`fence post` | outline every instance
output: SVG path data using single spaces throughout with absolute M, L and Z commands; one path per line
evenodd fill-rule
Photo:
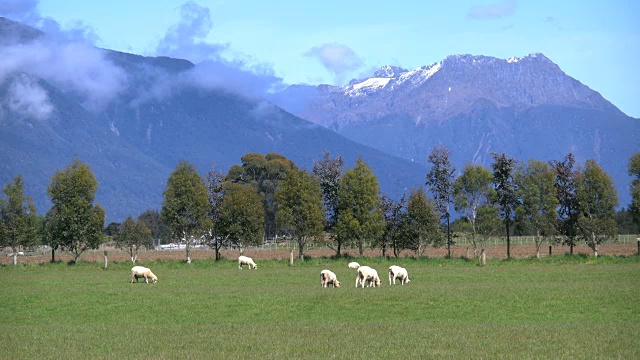
M 552 254 L 552 247 L 553 246 L 549 245 L 549 256 L 553 255 Z
M 638 256 L 639 255 L 640 257 L 640 237 L 637 238 Z
M 106 250 L 104 250 L 104 270 L 107 270 L 108 266 L 108 259 L 107 254 L 108 256 L 108 251 Z
M 291 249 L 290 254 L 289 266 L 293 266 L 294 264 L 294 251 L 292 250 Z

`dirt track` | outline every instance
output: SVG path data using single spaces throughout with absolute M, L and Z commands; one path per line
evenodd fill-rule
M 185 250 L 165 250 L 163 251 L 149 251 L 140 254 L 139 259 L 144 262 L 159 259 L 167 260 L 172 259 L 181 260 L 185 259 Z M 599 255 L 637 255 L 637 244 L 607 244 L 600 247 Z M 247 249 L 244 254 L 255 259 L 289 259 L 289 250 L 277 250 Z M 511 255 L 518 258 L 527 257 L 535 255 L 535 247 L 531 245 L 512 245 L 511 250 Z M 50 261 L 51 257 L 50 252 L 41 254 L 28 254 L 18 258 L 18 263 L 42 263 Z M 487 251 L 487 258 L 506 258 L 506 246 L 488 246 Z M 82 254 L 81 260 L 92 262 L 102 262 L 104 257 L 102 251 L 93 251 Z M 453 257 L 468 256 L 473 256 L 473 251 L 471 247 L 455 246 L 451 248 Z M 192 259 L 209 259 L 215 256 L 212 250 L 199 250 L 192 250 Z M 108 261 L 128 261 L 127 255 L 119 250 L 109 250 Z M 329 257 L 336 254 L 333 250 L 311 250 L 306 252 L 305 256 L 316 257 Z M 447 248 L 430 248 L 423 255 L 430 257 L 444 257 L 447 253 Z M 584 244 L 574 248 L 574 254 L 592 254 L 592 250 Z M 553 246 L 552 251 L 553 255 L 557 255 L 569 253 L 569 248 L 565 246 Z M 240 253 L 236 250 L 226 250 L 221 252 L 224 258 L 235 259 Z M 56 252 L 56 260 L 68 261 L 73 258 L 68 252 Z M 364 255 L 370 257 L 381 256 L 381 251 L 376 249 L 366 249 Z M 13 259 L 2 252 L 0 256 L 0 264 L 11 264 Z M 359 252 L 355 249 L 350 249 L 341 252 L 357 258 Z M 541 250 L 541 256 L 548 256 L 548 246 L 543 246 Z M 415 256 L 414 252 L 404 251 L 399 256 Z M 386 255 L 391 255 L 392 251 L 388 251 Z M 299 255 L 295 250 L 294 256 Z

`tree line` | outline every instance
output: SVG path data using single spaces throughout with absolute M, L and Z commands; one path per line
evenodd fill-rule
M 309 173 L 281 154 L 248 153 L 225 174 L 212 168 L 202 177 L 193 164 L 182 160 L 168 177 L 161 211 L 149 209 L 135 219 L 131 217 L 104 227 L 105 211 L 99 204 L 94 204 L 98 183 L 89 166 L 78 160 L 53 175 L 47 190 L 53 205 L 43 217 L 37 215 L 32 199 L 24 194 L 23 178 L 19 175 L 3 189 L 4 198 L 0 199 L 0 246 L 13 249 L 15 263 L 18 250 L 46 243 L 52 248 L 52 262 L 58 249 L 65 249 L 72 253 L 76 262 L 86 249 L 95 249 L 109 239 L 128 253 L 135 264 L 140 248 L 150 248 L 161 239 L 179 239 L 185 246 L 187 263 L 191 262 L 191 247 L 196 241 L 214 248 L 217 261 L 223 248 L 254 246 L 275 238 L 283 238 L 296 243 L 301 259 L 310 243 L 324 243 L 340 256 L 346 246 L 355 246 L 362 257 L 366 243 L 381 249 L 383 256 L 398 256 L 402 250 L 410 250 L 420 257 L 428 247 L 447 246 L 449 258 L 456 238 L 463 235 L 470 239 L 475 257 L 484 249 L 490 236 L 503 235 L 507 238 L 506 255 L 510 258 L 510 235 L 534 235 L 537 257 L 543 241 L 568 245 L 571 253 L 578 243 L 586 243 L 597 257 L 600 245 L 613 239 L 622 223 L 627 229 L 637 232 L 640 222 L 640 152 L 630 158 L 628 166 L 632 204 L 616 213 L 618 195 L 611 178 L 593 159 L 578 167 L 571 153 L 561 160 L 546 162 L 535 160 L 521 163 L 505 154 L 494 154 L 490 170 L 479 164 L 468 164 L 458 173 L 450 163 L 451 153 L 442 146 L 434 148 L 427 160 L 431 166 L 424 180 L 425 187 L 413 188 L 398 201 L 380 191 L 377 177 L 363 159 L 358 159 L 352 168 L 344 169 L 344 159 L 326 152 Z M 452 221 L 452 208 L 461 217 Z

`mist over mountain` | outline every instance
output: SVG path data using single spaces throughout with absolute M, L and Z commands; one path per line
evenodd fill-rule
M 640 150 L 640 120 L 629 117 L 595 91 L 567 75 L 554 63 L 542 54 L 531 54 L 520 58 L 500 59 L 486 56 L 454 55 L 436 63 L 411 70 L 390 66 L 382 67 L 369 78 L 354 80 L 343 86 L 320 85 L 316 86 L 294 85 L 272 96 L 271 100 L 290 112 L 331 129 L 353 140 L 391 154 L 425 164 L 432 147 L 442 144 L 452 152 L 452 161 L 458 169 L 471 162 L 490 166 L 492 152 L 505 153 L 521 161 L 561 159 L 571 151 L 580 163 L 593 157 L 614 177 L 620 197 L 620 206 L 626 206 L 629 201 L 628 186 L 630 181 L 626 168 L 630 155 Z
M 39 213 L 44 213 L 50 205 L 46 189 L 55 170 L 61 170 L 76 158 L 90 165 L 99 182 L 97 201 L 106 208 L 109 221 L 119 221 L 130 215 L 136 216 L 148 208 L 160 208 L 166 179 L 180 159 L 194 163 L 203 175 L 212 165 L 224 172 L 248 152 L 279 152 L 304 168 L 311 168 L 314 161 L 322 158 L 324 150 L 344 157 L 346 166 L 351 166 L 359 156 L 370 164 L 380 181 L 383 190 L 397 197 L 409 189 L 422 183 L 426 169 L 421 165 L 389 155 L 349 140 L 323 127 L 299 118 L 261 99 L 260 95 L 275 79 L 266 72 L 253 72 L 226 62 L 206 61 L 196 64 L 185 60 L 166 57 L 148 57 L 96 48 L 84 42 L 70 41 L 54 37 L 19 23 L 0 18 L 0 39 L 13 39 L 0 47 L 0 132 L 0 183 L 5 184 L 20 173 L 25 179 L 27 195 L 34 196 Z

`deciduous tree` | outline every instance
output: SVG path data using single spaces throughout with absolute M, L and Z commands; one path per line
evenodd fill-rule
M 71 251 L 74 256 L 74 261 L 78 260 L 81 254 L 88 249 L 97 249 L 102 242 L 105 211 L 99 204 L 93 205 L 98 183 L 89 166 L 76 159 L 72 164 L 61 171 L 57 171 L 52 177 L 48 189 L 48 193 L 53 204 L 48 213 L 47 228 L 49 242 L 53 249 L 59 245 Z
M 575 161 L 572 153 L 568 153 L 562 161 L 551 161 L 550 164 L 555 173 L 555 185 L 557 196 L 559 202 L 558 215 L 558 219 L 556 225 L 557 231 L 562 237 L 562 243 L 569 246 L 571 255 L 576 244 L 578 211 L 578 204 L 576 196 L 577 184 L 576 178 L 578 172 L 574 169 Z
M 584 171 L 578 174 L 577 183 L 577 195 L 579 215 L 577 224 L 578 232 L 578 236 L 583 239 L 594 252 L 594 256 L 598 257 L 598 249 L 600 245 L 614 238 L 617 233 L 617 229 L 615 221 L 615 208 L 618 204 L 618 195 L 611 177 L 597 164 L 595 160 L 587 160 Z
M 220 215 L 224 190 L 224 174 L 215 170 L 213 165 L 207 175 L 207 185 L 210 208 L 209 215 L 208 215 L 211 222 L 211 227 L 209 231 L 209 239 L 210 245 L 214 248 L 216 261 L 220 260 L 220 249 L 224 246 L 225 242 L 219 233 L 220 225 Z
M 517 204 L 517 190 L 514 178 L 514 173 L 516 164 L 516 160 L 507 156 L 505 153 L 501 154 L 493 153 L 494 163 L 492 164 L 493 174 L 493 181 L 496 192 L 496 201 L 500 208 L 502 218 L 506 229 L 507 243 L 507 258 L 510 259 L 510 225 L 513 223 L 514 209 Z
M 547 163 L 535 160 L 530 160 L 527 164 L 518 171 L 515 176 L 515 180 L 520 201 L 515 211 L 515 217 L 516 227 L 524 231 L 535 234 L 536 257 L 540 258 L 540 248 L 542 241 L 542 237 L 549 236 L 555 234 L 558 202 L 556 195 L 555 182 L 555 176 L 554 172 Z
M 453 187 L 453 198 L 456 211 L 463 214 L 470 226 L 474 258 L 477 256 L 477 236 L 478 232 L 476 224 L 477 213 L 479 208 L 490 201 L 491 197 L 495 192 L 491 186 L 493 177 L 490 171 L 481 165 L 471 164 L 464 167 L 463 173 L 455 180 Z
M 139 251 L 142 247 L 149 248 L 153 248 L 151 230 L 147 227 L 145 223 L 139 219 L 135 222 L 132 217 L 128 217 L 121 225 L 119 229 L 116 233 L 114 239 L 118 248 L 125 249 L 129 255 L 133 265 L 137 260 Z
M 336 254 L 340 255 L 340 245 L 351 241 L 358 246 L 360 256 L 363 256 L 363 247 L 365 240 L 375 241 L 382 233 L 384 229 L 384 221 L 380 207 L 378 196 L 379 189 L 378 180 L 363 159 L 359 158 L 356 162 L 355 167 L 346 171 L 341 179 L 338 194 L 338 221 L 335 227 L 338 245 Z
M 167 181 L 161 215 L 168 225 L 170 230 L 174 237 L 182 238 L 185 242 L 186 256 L 186 262 L 191 263 L 190 251 L 192 239 L 202 237 L 210 227 L 210 223 L 208 215 L 210 208 L 208 197 L 207 189 L 201 177 L 196 170 L 195 166 L 185 161 L 181 161 L 170 175 Z
M 388 247 L 392 248 L 394 256 L 397 257 L 402 249 L 400 239 L 400 234 L 405 205 L 405 201 L 404 197 L 398 202 L 394 201 L 392 198 L 385 194 L 380 195 L 381 209 L 384 218 L 385 226 L 384 231 L 375 246 L 382 248 L 382 257 L 386 256 L 386 251 Z
M 319 182 L 304 170 L 291 170 L 288 177 L 275 194 L 279 207 L 277 214 L 277 222 L 281 228 L 297 242 L 298 246 L 300 259 L 304 259 L 304 250 L 306 246 L 310 241 L 319 239 L 323 236 L 324 218 L 321 190 Z
M 235 245 L 241 247 L 260 244 L 264 235 L 264 209 L 262 201 L 255 189 L 249 185 L 229 183 L 225 185 L 225 193 L 222 201 L 220 213 L 220 234 L 225 237 Z
M 428 245 L 436 246 L 441 244 L 443 236 L 440 226 L 440 215 L 435 204 L 428 198 L 422 188 L 418 189 L 413 189 L 407 201 L 406 212 L 403 214 L 400 233 L 401 241 L 403 247 L 415 251 L 417 256 L 421 256 Z
M 170 235 L 170 231 L 167 224 L 162 218 L 160 214 L 161 213 L 154 209 L 148 209 L 138 216 L 138 220 L 142 221 L 151 231 L 152 236 L 152 240 L 154 244 L 157 242 L 158 245 L 169 239 Z
M 319 181 L 322 191 L 324 211 L 325 213 L 325 230 L 329 236 L 333 236 L 335 224 L 337 223 L 338 213 L 337 209 L 338 197 L 338 193 L 344 160 L 340 155 L 332 160 L 329 152 L 324 152 L 324 158 L 315 162 L 313 168 L 312 172 Z M 341 243 L 336 246 L 340 247 Z
M 632 215 L 637 226 L 640 228 L 640 151 L 632 155 L 629 161 L 628 167 L 628 171 L 629 175 L 633 178 L 630 186 L 631 198 L 631 203 L 629 209 Z
M 24 194 L 24 183 L 21 176 L 16 176 L 12 182 L 8 184 L 3 190 L 6 199 L 0 199 L 0 247 L 10 247 L 13 252 L 13 264 L 17 265 L 17 255 L 20 248 L 35 246 L 39 243 L 38 230 L 38 218 L 36 214 L 35 206 L 32 199 Z
M 451 154 L 444 146 L 440 145 L 439 147 L 434 147 L 427 161 L 433 165 L 426 176 L 426 184 L 434 197 L 436 207 L 442 216 L 446 221 L 446 228 L 448 257 L 451 258 L 451 247 L 452 243 L 450 227 L 450 206 L 453 196 L 453 177 L 455 170 L 452 166 L 449 159 Z

